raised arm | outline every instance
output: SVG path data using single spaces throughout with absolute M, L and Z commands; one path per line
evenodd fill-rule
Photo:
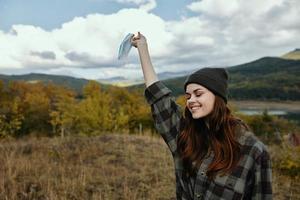
M 142 34 L 138 33 L 138 35 L 132 39 L 132 44 L 138 48 L 141 63 L 146 85 L 145 96 L 147 101 L 151 106 L 152 115 L 154 120 L 155 126 L 157 130 L 161 135 L 169 147 L 173 155 L 177 155 L 177 146 L 176 139 L 180 131 L 180 123 L 182 115 L 181 111 L 180 106 L 176 104 L 175 100 L 171 93 L 171 90 L 165 86 L 162 82 L 159 81 L 151 62 L 147 45 L 146 38 Z
M 150 58 L 148 47 L 146 39 L 139 31 L 138 34 L 138 35 L 133 37 L 132 39 L 132 43 L 138 50 L 139 55 L 143 73 L 146 86 L 147 87 L 154 83 L 158 81 L 158 78 L 156 74 Z

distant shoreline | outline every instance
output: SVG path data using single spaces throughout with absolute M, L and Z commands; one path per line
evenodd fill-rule
M 264 109 L 271 110 L 282 110 L 290 112 L 300 112 L 300 101 L 265 101 L 245 100 L 241 101 L 231 100 L 233 101 L 229 101 L 229 105 L 230 105 L 239 109 L 251 109 L 266 110 Z

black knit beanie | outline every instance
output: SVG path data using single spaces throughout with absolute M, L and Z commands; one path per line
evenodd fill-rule
M 203 86 L 215 94 L 223 98 L 226 104 L 227 102 L 227 98 L 228 90 L 227 92 L 228 80 L 228 75 L 225 69 L 223 68 L 203 68 L 188 76 L 185 82 L 184 87 L 185 92 L 186 88 L 189 83 L 194 83 L 199 84 Z

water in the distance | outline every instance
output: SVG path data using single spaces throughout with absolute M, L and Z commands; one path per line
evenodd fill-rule
M 264 110 L 256 110 L 246 109 L 242 109 L 244 110 L 239 110 L 239 112 L 243 113 L 241 114 L 250 115 L 259 115 L 263 114 Z M 287 111 L 279 110 L 268 110 L 268 114 L 271 115 L 287 115 L 288 113 Z
M 273 115 L 281 117 L 286 119 L 296 121 L 300 126 L 300 112 L 290 112 L 283 110 L 267 110 L 267 112 L 269 115 Z M 253 109 L 240 109 L 239 112 L 246 115 L 262 115 L 264 111 L 265 110 Z

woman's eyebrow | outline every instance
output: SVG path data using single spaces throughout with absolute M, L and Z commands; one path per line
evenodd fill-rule
M 194 90 L 193 89 L 193 93 L 199 91 L 203 91 L 203 89 L 199 88 Z M 185 94 L 191 94 L 189 92 L 185 92 Z

